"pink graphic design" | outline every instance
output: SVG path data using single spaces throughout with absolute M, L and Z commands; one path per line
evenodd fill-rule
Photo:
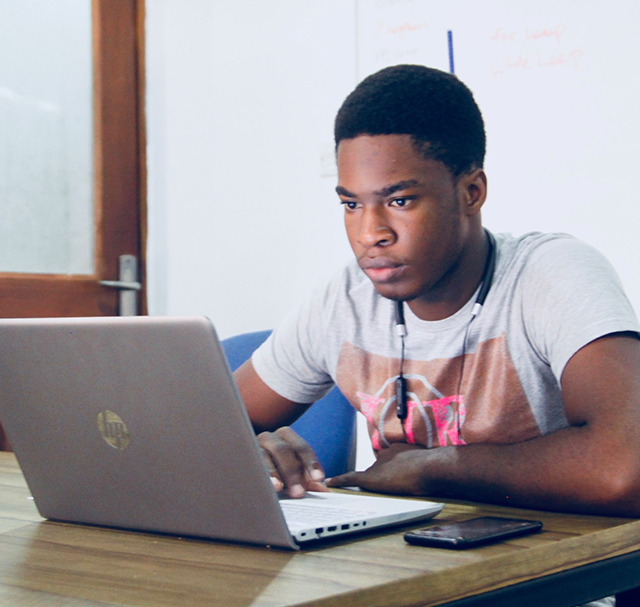
M 358 391 L 356 395 L 360 400 L 360 410 L 364 415 L 370 424 L 375 428 L 376 424 L 374 417 L 377 407 L 385 402 L 385 399 L 363 393 Z M 380 432 L 376 429 L 371 436 L 372 448 L 377 451 L 381 449 L 380 442 Z
M 467 443 L 460 437 L 459 430 L 463 423 L 466 417 L 466 409 L 463 400 L 463 395 L 453 395 L 436 400 L 426 401 L 422 403 L 425 408 L 428 406 L 432 409 L 435 421 L 440 446 L 447 446 L 447 437 L 452 445 L 463 445 Z M 452 401 L 458 404 L 457 410 L 453 408 Z
M 541 435 L 540 428 L 524 390 L 510 354 L 506 336 L 503 334 L 477 344 L 474 352 L 466 353 L 465 377 L 460 381 L 461 357 L 420 360 L 408 357 L 405 361 L 404 374 L 407 380 L 407 417 L 402 425 L 396 415 L 396 383 L 399 359 L 369 352 L 347 341 L 343 345 L 337 367 L 337 383 L 354 407 L 365 415 L 374 450 L 378 452 L 396 442 L 405 442 L 428 448 L 436 448 L 446 445 L 461 445 L 482 443 L 507 444 L 524 441 Z
M 407 417 L 405 425 L 406 441 L 411 444 L 415 444 L 416 442 L 413 426 L 416 408 L 421 404 L 411 400 L 407 404 Z

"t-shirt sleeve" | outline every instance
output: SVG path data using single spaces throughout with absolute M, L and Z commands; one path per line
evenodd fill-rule
M 324 339 L 324 321 L 333 290 L 330 286 L 315 293 L 313 297 L 287 316 L 272 334 L 254 353 L 251 360 L 258 376 L 273 390 L 282 396 L 294 402 L 303 403 L 311 403 L 321 398 L 333 387 L 334 383 L 327 370 Z
M 534 251 L 522 272 L 521 278 L 524 282 L 521 302 L 527 335 L 538 356 L 549 364 L 558 382 L 569 359 L 580 349 L 597 338 L 616 332 L 640 332 L 640 327 L 634 311 L 612 266 L 602 254 L 582 241 L 567 236 L 548 241 Z

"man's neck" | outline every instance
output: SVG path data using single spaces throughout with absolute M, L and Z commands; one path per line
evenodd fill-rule
M 482 279 L 488 259 L 490 247 L 486 231 L 481 226 L 474 233 L 458 257 L 456 262 L 436 286 L 427 293 L 408 302 L 409 308 L 419 319 L 432 321 L 445 319 L 454 314 L 464 306 L 476 291 Z

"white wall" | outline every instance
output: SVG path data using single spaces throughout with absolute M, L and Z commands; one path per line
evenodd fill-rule
M 205 314 L 211 317 L 222 337 L 275 326 L 288 309 L 346 260 L 350 254 L 343 233 L 341 213 L 335 192 L 335 172 L 332 153 L 332 120 L 337 107 L 355 84 L 354 3 L 342 0 L 293 0 L 263 1 L 155 0 L 147 5 L 147 96 L 149 179 L 149 307 L 152 314 Z

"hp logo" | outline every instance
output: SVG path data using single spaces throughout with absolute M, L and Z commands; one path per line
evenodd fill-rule
M 126 425 L 118 415 L 108 410 L 104 410 L 98 414 L 97 419 L 98 430 L 103 438 L 110 446 L 119 450 L 123 450 L 130 444 L 130 434 Z

